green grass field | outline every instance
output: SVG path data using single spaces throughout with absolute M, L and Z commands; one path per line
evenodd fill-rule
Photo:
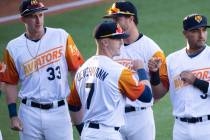
M 184 38 L 182 34 L 182 23 L 183 17 L 189 14 L 194 13 L 201 13 L 205 15 L 210 19 L 209 9 L 210 1 L 208 0 L 141 0 L 130 0 L 135 4 L 138 9 L 139 19 L 139 26 L 140 31 L 147 35 L 157 42 L 167 55 L 172 52 L 183 47 L 185 44 Z M 100 18 L 104 15 L 107 8 L 110 7 L 111 3 L 106 3 L 104 4 L 91 6 L 86 8 L 79 9 L 67 12 L 57 15 L 52 15 L 46 16 L 45 20 L 46 25 L 52 27 L 64 28 L 72 35 L 78 47 L 83 55 L 86 59 L 95 53 L 95 45 L 94 40 L 92 36 L 92 32 L 96 24 L 98 24 L 102 19 Z M 173 118 L 171 114 L 172 111 L 171 106 L 169 99 L 169 95 L 168 95 L 162 99 L 154 105 L 154 111 L 156 126 L 156 140 L 171 140 L 172 136 Z M 14 38 L 22 33 L 25 27 L 19 22 L 0 25 L 0 59 L 3 56 L 2 51 L 6 45 L 8 41 Z M 13 131 L 9 128 L 10 125 L 8 116 L 7 107 L 4 95 L 0 96 L 0 128 L 3 134 L 4 140 L 18 140 L 18 133 Z M 75 140 L 79 140 L 77 133 L 75 131 Z

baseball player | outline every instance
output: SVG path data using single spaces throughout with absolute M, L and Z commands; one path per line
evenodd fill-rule
M 210 112 L 209 108 L 210 104 L 209 77 L 210 65 L 208 62 L 210 58 L 210 47 L 206 44 L 207 38 L 207 30 L 210 26 L 207 25 L 207 19 L 205 16 L 198 14 L 191 14 L 193 15 L 186 16 L 183 21 L 183 33 L 186 39 L 187 44 L 184 48 L 173 53 L 168 56 L 166 60 L 168 73 L 170 95 L 173 108 L 173 116 L 175 117 L 175 121 L 173 131 L 173 140 L 210 140 Z M 166 90 L 159 84 L 157 89 L 153 92 L 160 98 L 166 93 L 161 91 L 162 89 Z M 156 72 L 158 67 L 154 60 L 151 60 L 148 65 L 150 70 Z M 154 77 L 158 80 L 159 76 Z
M 124 39 L 124 44 L 121 50 L 121 56 L 113 58 L 118 62 L 124 65 L 129 68 L 132 68 L 132 60 L 141 59 L 145 64 L 147 66 L 149 59 L 153 57 L 158 57 L 162 63 L 161 67 L 159 72 L 161 76 L 161 81 L 167 84 L 165 76 L 166 71 L 165 62 L 165 57 L 162 51 L 156 43 L 151 39 L 145 35 L 138 31 L 137 25 L 138 23 L 138 19 L 136 7 L 130 2 L 126 1 L 124 2 L 117 2 L 113 3 L 112 7 L 108 10 L 108 14 L 103 17 L 106 18 L 112 18 L 115 22 L 119 23 L 124 31 L 130 34 L 129 38 Z M 122 128 L 120 132 L 122 133 L 124 140 L 155 140 L 155 126 L 153 112 L 152 107 L 153 103 L 153 99 L 148 103 L 144 103 L 138 100 L 132 102 L 128 97 L 126 100 L 125 114 L 126 118 L 126 125 Z M 153 80 L 154 79 L 150 79 L 152 86 L 154 85 Z M 149 76 L 149 71 L 147 67 L 145 68 Z
M 131 100 L 140 100 L 143 102 L 150 102 L 152 98 L 149 81 L 147 79 L 146 72 L 144 69 L 144 65 L 142 61 L 138 60 L 133 61 L 133 68 L 137 71 L 139 82 L 135 76 L 134 72 L 130 70 L 116 62 L 112 60 L 113 57 L 120 54 L 120 48 L 122 43 L 121 39 L 129 37 L 123 32 L 120 26 L 113 22 L 109 21 L 110 22 L 105 21 L 98 26 L 96 28 L 94 36 L 96 40 L 97 48 L 96 55 L 88 59 L 79 69 L 76 74 L 68 101 L 71 112 L 73 122 L 76 124 L 84 123 L 84 127 L 82 131 L 81 138 L 83 140 L 121 140 L 122 138 L 119 131 L 118 131 L 123 124 L 124 126 L 124 118 L 125 96 L 126 96 Z
M 72 128 L 71 121 L 66 100 L 66 98 L 70 91 L 68 84 L 68 70 L 73 75 L 79 66 L 83 63 L 83 59 L 76 46 L 71 36 L 67 32 L 62 29 L 44 27 L 44 16 L 43 11 L 47 10 L 43 3 L 36 0 L 25 0 L 21 2 L 20 9 L 21 20 L 24 24 L 26 29 L 25 33 L 10 41 L 7 46 L 5 52 L 4 61 L 7 67 L 3 77 L 3 81 L 6 82 L 6 97 L 8 105 L 9 114 L 11 121 L 11 128 L 14 130 L 20 131 L 20 140 L 73 140 Z M 16 111 L 16 102 L 18 96 L 20 100 L 19 112 Z M 20 89 L 18 93 L 17 86 L 20 81 Z

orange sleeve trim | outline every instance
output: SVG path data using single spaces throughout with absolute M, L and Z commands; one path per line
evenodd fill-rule
M 165 88 L 169 89 L 169 82 L 167 73 L 166 58 L 163 52 L 159 51 L 158 51 L 152 56 L 155 57 L 161 58 L 161 63 L 162 61 L 159 71 L 161 81 L 163 84 Z
M 6 68 L 3 74 L 3 76 L 2 81 L 10 84 L 18 84 L 19 78 L 19 76 L 14 62 L 7 49 L 6 51 L 5 49 L 4 54 L 4 62 L 6 66 Z
M 67 97 L 67 101 L 70 106 L 79 107 L 81 107 L 82 106 L 79 95 L 78 94 L 75 83 L 75 79 L 72 83 L 71 88 L 71 92 L 69 96 Z
M 84 63 L 84 60 L 82 56 L 76 46 L 71 36 L 69 35 L 67 39 L 66 48 L 66 58 L 68 65 L 68 69 L 74 71 L 76 71 L 80 66 L 81 65 Z
M 129 69 L 124 69 L 121 74 L 120 77 L 118 85 L 119 85 L 119 90 L 126 96 L 133 101 L 137 99 L 139 97 L 140 97 L 143 92 L 145 87 L 144 84 L 143 84 L 136 79 L 133 74 Z

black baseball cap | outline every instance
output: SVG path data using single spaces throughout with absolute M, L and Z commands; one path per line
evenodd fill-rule
M 199 14 L 193 14 L 186 16 L 183 21 L 183 29 L 186 30 L 190 30 L 197 29 L 201 27 L 205 27 L 209 28 L 210 26 L 208 25 L 207 24 L 207 17 L 204 16 Z
M 113 3 L 112 7 L 108 9 L 107 13 L 108 14 L 103 17 L 106 18 L 112 18 L 116 16 L 126 16 L 124 15 L 131 16 L 135 16 L 137 19 L 137 11 L 135 7 L 132 3 L 128 1 L 123 1 L 125 2 L 117 2 Z
M 48 8 L 45 7 L 43 3 L 37 0 L 22 0 L 21 4 L 19 8 L 20 14 L 21 16 L 25 16 L 33 14 L 37 12 L 39 12 L 47 10 Z
M 94 34 L 95 39 L 111 38 L 114 39 L 124 39 L 128 37 L 129 35 L 127 33 L 123 32 L 122 28 L 119 26 L 120 25 L 112 21 L 104 21 L 96 27 Z

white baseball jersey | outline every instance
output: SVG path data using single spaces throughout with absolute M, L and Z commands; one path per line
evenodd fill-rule
M 210 97 L 208 96 L 204 96 L 204 94 L 197 88 L 183 82 L 180 77 L 180 73 L 183 71 L 190 71 L 194 73 L 196 77 L 203 80 L 210 81 L 210 62 L 209 64 L 210 57 L 210 48 L 207 46 L 200 54 L 195 57 L 191 58 L 187 55 L 186 51 L 186 47 L 176 52 L 169 55 L 166 60 L 167 65 L 169 82 L 170 86 L 169 91 L 170 89 L 170 96 L 173 107 L 173 114 L 174 116 L 183 117 L 198 117 L 210 114 L 209 105 L 210 107 Z M 208 94 L 210 94 L 210 92 L 208 89 Z
M 78 109 L 82 106 L 84 113 L 83 122 L 95 122 L 109 126 L 116 126 L 121 127 L 124 123 L 124 116 L 123 118 L 125 103 L 125 99 L 122 99 L 126 96 L 133 100 L 137 99 L 141 95 L 144 90 L 144 85 L 136 79 L 132 72 L 128 69 L 118 63 L 117 63 L 110 58 L 106 56 L 98 55 L 99 56 L 94 56 L 89 59 L 84 63 L 82 67 L 80 67 L 76 74 L 72 89 L 68 101 L 71 111 L 73 107 Z
M 144 61 L 145 65 L 145 68 L 148 73 L 148 77 L 149 75 L 149 71 L 147 66 L 148 64 L 149 58 L 150 60 L 153 56 L 156 57 L 160 57 L 162 61 L 162 64 L 160 68 L 160 73 L 161 81 L 165 84 L 167 85 L 167 79 L 166 72 L 167 72 L 165 64 L 165 57 L 162 51 L 156 43 L 145 35 L 140 34 L 140 35 L 139 39 L 135 42 L 131 44 L 127 45 L 121 47 L 121 55 L 114 58 L 116 61 L 131 69 L 132 69 L 132 65 L 131 60 L 139 59 Z M 129 100 L 127 97 L 126 101 L 126 105 L 130 106 L 139 107 L 145 107 L 152 106 L 153 104 L 153 100 L 149 103 L 144 103 L 138 100 L 134 102 Z
M 71 37 L 67 32 L 62 29 L 48 28 L 47 26 L 45 35 L 39 40 L 35 42 L 30 40 L 23 34 L 8 43 L 5 53 L 5 63 L 7 64 L 7 68 L 4 74 L 3 81 L 12 84 L 17 84 L 19 80 L 21 83 L 21 88 L 19 94 L 20 99 L 26 98 L 31 99 L 35 101 L 42 102 L 49 102 L 66 98 L 70 91 L 69 88 L 67 75 L 69 70 L 76 70 L 83 63 L 83 59 L 78 50 Z

